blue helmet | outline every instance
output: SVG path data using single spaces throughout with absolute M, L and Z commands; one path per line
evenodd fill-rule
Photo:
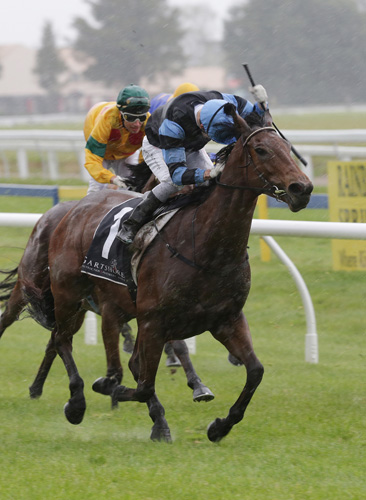
M 229 102 L 222 99 L 212 99 L 205 103 L 201 110 L 200 117 L 201 122 L 206 132 L 213 141 L 223 144 L 230 144 L 236 141 L 235 131 L 233 118 L 224 111 L 224 106 Z

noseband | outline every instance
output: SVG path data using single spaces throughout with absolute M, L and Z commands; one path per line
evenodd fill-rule
M 249 151 L 247 151 L 249 158 L 248 163 L 240 168 L 247 168 L 252 162 L 254 170 L 258 176 L 258 177 L 264 184 L 263 188 L 258 188 L 246 186 L 237 186 L 225 184 L 220 182 L 216 176 L 216 183 L 220 186 L 229 188 L 234 189 L 249 190 L 265 194 L 270 194 L 274 195 L 277 200 L 280 200 L 280 197 L 285 195 L 286 191 L 280 189 L 276 186 L 271 184 L 264 176 L 259 170 L 254 163 Z M 247 148 L 249 142 L 251 138 L 255 135 L 264 131 L 272 131 L 277 134 L 276 130 L 272 126 L 268 126 L 257 129 L 250 134 L 247 138 L 242 140 L 243 144 L 242 145 L 243 149 Z M 267 188 L 268 185 L 271 188 Z

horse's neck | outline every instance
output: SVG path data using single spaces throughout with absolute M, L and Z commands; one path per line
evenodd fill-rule
M 204 252 L 210 260 L 216 260 L 222 258 L 226 261 L 241 262 L 245 255 L 250 232 L 251 225 L 256 204 L 257 196 L 249 190 L 233 189 L 221 186 L 217 186 L 211 195 L 200 208 L 197 213 L 197 219 L 201 222 L 199 239 L 203 242 Z M 228 184 L 235 185 L 232 179 L 227 179 Z

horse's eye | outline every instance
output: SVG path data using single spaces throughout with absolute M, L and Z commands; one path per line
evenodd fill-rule
M 255 152 L 259 155 L 262 156 L 266 155 L 267 151 L 264 149 L 260 147 L 256 147 L 258 148 L 255 148 Z

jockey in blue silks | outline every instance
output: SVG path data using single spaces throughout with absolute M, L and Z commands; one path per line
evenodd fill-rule
M 143 141 L 142 150 L 144 160 L 161 183 L 145 194 L 144 198 L 131 213 L 129 218 L 123 223 L 117 237 L 126 244 L 131 244 L 137 232 L 159 206 L 185 185 L 199 185 L 217 176 L 223 170 L 223 165 L 213 165 L 204 147 L 211 140 L 221 144 L 230 144 L 236 141 L 233 117 L 224 112 L 224 106 L 228 103 L 234 105 L 237 112 L 244 119 L 253 112 L 262 116 L 267 105 L 267 95 L 265 89 L 260 84 L 250 89 L 256 100 L 255 105 L 240 96 L 213 91 L 198 91 L 185 93 L 169 101 L 163 106 L 156 109 L 148 120 L 145 130 L 146 135 Z

